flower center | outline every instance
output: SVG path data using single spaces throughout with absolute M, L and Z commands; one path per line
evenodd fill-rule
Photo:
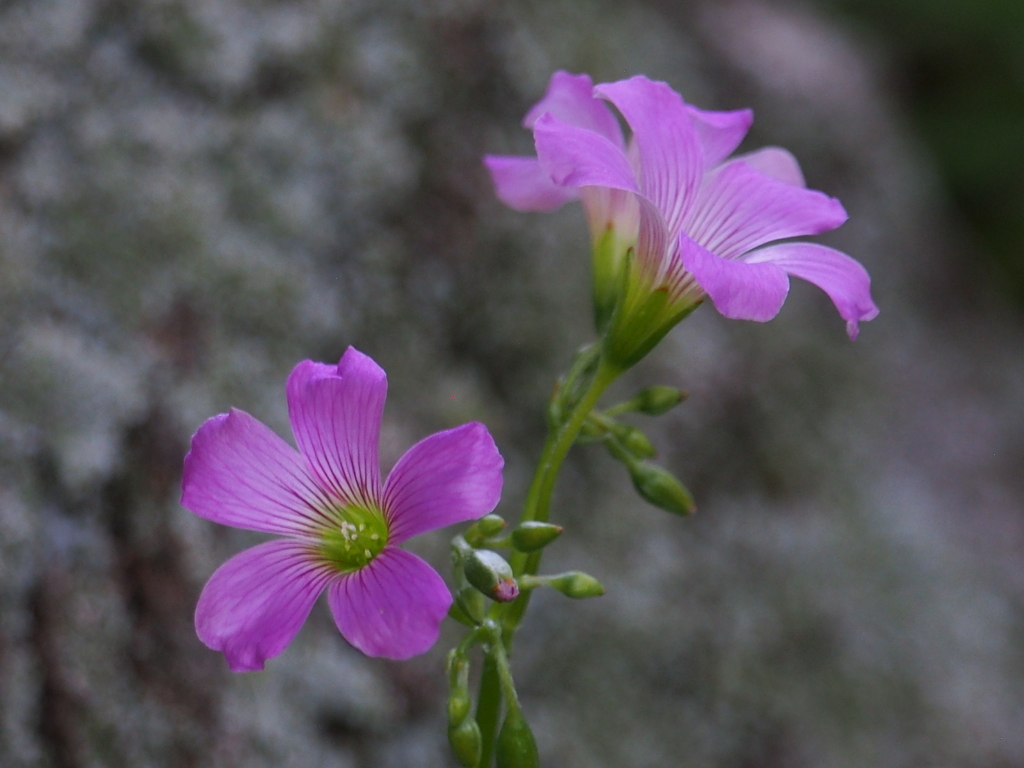
M 323 558 L 341 571 L 350 572 L 364 567 L 378 555 L 386 545 L 388 536 L 388 527 L 382 512 L 378 509 L 355 506 L 348 506 L 334 510 L 335 514 L 340 521 L 338 529 L 328 529 L 320 534 L 319 551 Z

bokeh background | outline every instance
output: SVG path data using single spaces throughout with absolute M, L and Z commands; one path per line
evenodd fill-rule
M 690 390 L 687 403 L 647 427 L 664 463 L 691 485 L 701 511 L 678 520 L 637 500 L 622 469 L 596 448 L 576 449 L 559 484 L 555 515 L 568 532 L 548 553 L 549 568 L 584 568 L 606 583 L 608 596 L 581 604 L 538 594 L 516 650 L 515 673 L 547 768 L 1024 767 L 1024 4 L 1017 0 L 636 0 L 3 0 L 0 4 L 0 766 L 433 768 L 453 765 L 443 738 L 443 646 L 406 664 L 366 659 L 343 643 L 321 603 L 293 645 L 262 672 L 236 676 L 194 637 L 191 615 L 201 584 L 221 561 L 260 537 L 207 524 L 178 506 L 181 459 L 203 419 L 237 405 L 288 435 L 283 383 L 298 359 L 336 360 L 349 343 L 374 356 L 391 376 L 383 442 L 385 468 L 420 436 L 475 418 L 488 423 L 507 461 L 504 513 L 514 517 L 543 437 L 542 405 L 574 349 L 591 338 L 586 227 L 578 207 L 547 216 L 514 214 L 495 201 L 479 155 L 531 151 L 519 121 L 556 68 L 590 72 L 599 82 L 641 73 L 668 81 L 695 105 L 723 109 L 753 106 L 757 121 L 743 149 L 780 143 L 798 154 L 810 184 L 843 199 L 852 219 L 825 239 L 867 265 L 882 314 L 851 344 L 825 295 L 796 283 L 780 316 L 768 325 L 724 321 L 706 305 L 622 381 L 609 399 L 657 382 Z M 413 545 L 440 568 L 446 564 L 446 531 Z

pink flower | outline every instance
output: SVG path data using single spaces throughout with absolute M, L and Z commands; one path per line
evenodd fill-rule
M 626 357 L 640 356 L 707 295 L 725 317 L 765 321 L 777 315 L 788 292 L 790 274 L 822 287 L 835 304 L 853 339 L 859 324 L 879 314 L 870 294 L 870 277 L 859 263 L 839 251 L 817 244 L 772 241 L 822 233 L 840 226 L 848 217 L 839 201 L 806 187 L 798 164 L 789 152 L 773 146 L 727 160 L 753 122 L 751 111 L 707 112 L 686 104 L 668 85 L 641 77 L 593 87 L 589 76 L 556 72 L 545 96 L 527 115 L 523 123 L 534 132 L 538 158 L 486 156 L 499 198 L 518 211 L 550 211 L 577 197 L 582 198 L 595 246 L 595 300 L 600 328 L 610 324 L 610 345 L 620 344 Z M 628 143 L 606 101 L 616 107 L 633 131 Z
M 486 427 L 476 422 L 429 436 L 408 450 L 382 483 L 377 446 L 387 386 L 385 372 L 369 357 L 350 347 L 336 366 L 305 361 L 296 366 L 286 383 L 289 414 L 298 452 L 252 416 L 238 409 L 209 419 L 195 434 L 184 467 L 182 505 L 201 517 L 235 527 L 284 536 L 239 553 L 219 568 L 205 585 L 196 608 L 197 636 L 210 648 L 224 652 L 232 671 L 262 669 L 266 660 L 280 654 L 297 633 L 321 592 L 327 589 L 329 605 L 338 628 L 349 643 L 368 655 L 404 659 L 432 647 L 453 599 L 440 576 L 423 560 L 397 547 L 404 541 L 426 531 L 481 517 L 494 509 L 501 494 L 503 461 Z

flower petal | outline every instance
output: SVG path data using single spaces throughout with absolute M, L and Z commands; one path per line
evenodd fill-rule
M 484 425 L 475 422 L 429 436 L 410 448 L 397 463 L 385 482 L 383 496 L 383 508 L 389 520 L 389 543 L 397 544 L 423 532 L 461 522 L 480 518 L 492 511 L 500 499 L 504 462 L 490 434 Z
M 182 483 L 182 505 L 200 517 L 225 525 L 268 533 L 296 534 L 308 531 L 319 523 L 324 496 L 299 453 L 266 426 L 244 411 L 233 409 L 227 414 L 221 414 L 206 421 L 193 436 L 189 453 L 185 456 Z
M 703 149 L 705 168 L 711 168 L 720 163 L 738 147 L 753 122 L 753 112 L 749 109 L 725 112 L 701 110 L 691 105 L 687 105 L 687 109 L 692 118 Z
M 536 121 L 534 128 L 534 138 L 541 167 L 547 172 L 556 184 L 574 187 L 594 185 L 634 192 L 638 191 L 632 168 L 623 150 L 608 139 L 592 131 L 572 125 L 546 113 Z
M 452 597 L 443 580 L 427 563 L 411 553 L 389 546 L 366 567 L 338 579 L 329 585 L 328 600 L 336 623 L 341 633 L 350 644 L 369 656 L 404 659 L 426 651 L 436 642 L 440 632 L 440 625 L 452 603 Z
M 524 127 L 532 129 L 539 118 L 547 112 L 562 121 L 595 132 L 608 139 L 619 148 L 625 147 L 621 128 L 618 121 L 603 101 L 594 97 L 593 83 L 587 74 L 573 75 L 564 71 L 557 71 L 552 76 L 545 96 L 529 110 L 523 121 Z
M 555 184 L 549 175 L 544 172 L 536 158 L 524 157 L 486 155 L 483 162 L 490 172 L 498 198 L 512 209 L 522 212 L 550 212 L 556 210 L 565 203 L 579 197 L 579 193 L 576 189 Z
M 640 177 L 640 192 L 661 211 L 671 240 L 681 231 L 684 219 L 696 196 L 704 170 L 704 155 L 694 121 L 681 97 L 665 83 L 651 81 L 641 75 L 631 79 L 597 86 L 594 94 L 608 99 L 617 107 L 631 127 L 639 151 L 642 170 Z
M 652 201 L 639 194 L 632 166 L 626 154 L 606 139 L 590 131 L 562 122 L 548 114 L 539 118 L 535 125 L 534 136 L 541 165 L 551 174 L 555 182 L 575 187 L 602 187 L 634 194 L 639 207 L 639 229 L 637 257 L 640 268 L 648 280 L 657 280 L 657 276 L 664 273 L 667 250 L 668 234 L 662 214 Z M 615 225 L 623 224 L 625 234 L 631 235 L 636 222 L 636 210 L 619 198 L 613 211 L 607 206 L 598 205 L 587 209 L 593 237 L 601 236 L 602 218 L 612 212 L 616 217 Z
M 288 380 L 287 396 L 292 427 L 298 446 L 318 480 L 344 503 L 377 503 L 381 486 L 378 453 L 380 425 L 387 391 L 386 373 L 370 358 L 349 346 L 336 368 L 306 360 L 295 367 Z
M 870 278 L 864 267 L 858 262 L 842 252 L 812 243 L 786 243 L 765 248 L 749 254 L 746 260 L 748 264 L 772 264 L 793 275 L 817 285 L 831 298 L 842 318 L 847 321 L 847 331 L 851 339 L 856 339 L 858 332 L 858 321 L 870 321 L 880 313 L 872 298 L 870 291 Z
M 788 293 L 789 281 L 783 269 L 772 263 L 751 263 L 724 259 L 712 253 L 684 235 L 680 235 L 680 247 L 683 264 L 708 294 L 721 314 L 732 319 L 744 319 L 764 322 L 775 317 L 781 308 Z
M 709 173 L 701 190 L 698 201 L 687 221 L 685 230 L 691 238 L 709 250 L 726 259 L 733 259 L 760 245 L 783 238 L 817 234 L 836 228 L 848 217 L 839 201 L 817 191 L 800 188 L 767 176 L 742 161 L 732 161 Z
M 750 153 L 738 156 L 734 159 L 743 162 L 760 173 L 796 187 L 806 188 L 806 183 L 798 162 L 790 152 L 780 147 L 766 147 Z
M 195 613 L 196 631 L 201 641 L 212 649 L 223 652 L 231 669 L 236 672 L 262 669 L 266 660 L 280 654 L 297 634 L 321 591 L 335 575 L 310 557 L 309 545 L 293 540 L 277 540 L 258 545 L 233 557 L 216 570 L 202 590 Z

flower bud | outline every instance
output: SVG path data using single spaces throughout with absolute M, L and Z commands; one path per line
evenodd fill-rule
M 470 584 L 484 594 L 497 602 L 508 602 L 515 599 L 519 593 L 518 586 L 514 578 L 512 568 L 505 559 L 495 552 L 488 550 L 474 550 L 466 557 L 464 568 L 466 578 Z
M 477 768 L 482 752 L 482 739 L 479 727 L 475 719 L 467 716 L 458 726 L 448 728 L 448 736 L 449 742 L 462 768 Z
M 573 571 L 544 578 L 546 584 L 572 599 L 582 599 L 604 595 L 606 590 L 597 579 L 585 573 L 578 571 Z
M 466 657 L 454 650 L 449 653 L 448 664 L 450 693 L 447 703 L 447 711 L 449 728 L 454 728 L 460 725 L 469 714 L 471 707 L 471 700 L 468 683 L 469 663 Z
M 564 529 L 560 526 L 544 522 L 534 521 L 527 521 L 518 526 L 511 534 L 512 547 L 521 552 L 532 552 L 542 549 L 561 535 Z
M 627 465 L 634 485 L 639 494 L 650 503 L 673 513 L 683 515 L 692 514 L 696 508 L 691 494 L 672 474 L 658 466 L 642 462 L 637 462 Z
M 648 415 L 657 416 L 669 411 L 687 397 L 687 393 L 674 387 L 662 386 L 652 386 L 642 391 L 629 401 L 632 410 Z
M 486 539 L 495 535 L 504 529 L 507 525 L 503 518 L 495 514 L 489 514 L 474 523 L 466 532 L 464 536 L 467 542 L 474 546 L 478 546 Z
M 634 456 L 641 459 L 653 457 L 656 453 L 655 449 L 645 434 L 640 430 L 634 427 L 623 424 L 615 424 L 612 430 L 615 436 L 623 446 Z
M 539 759 L 535 740 L 533 734 L 518 708 L 510 708 L 498 736 L 496 747 L 496 762 L 497 768 L 539 768 Z

